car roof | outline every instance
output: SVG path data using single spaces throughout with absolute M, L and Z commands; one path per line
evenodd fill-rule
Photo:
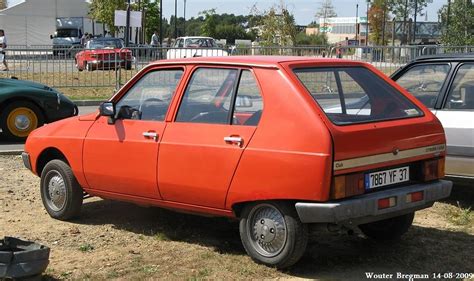
M 179 37 L 176 39 L 215 39 L 211 37 L 199 36 L 187 36 L 185 37 Z
M 93 38 L 89 41 L 111 41 L 122 40 L 121 38 L 107 37 L 95 37 L 97 38 Z
M 346 62 L 353 64 L 356 63 L 364 64 L 365 63 L 349 60 L 339 59 L 293 56 L 216 56 L 212 57 L 200 57 L 177 59 L 173 59 L 157 61 L 151 64 L 163 65 L 161 64 L 194 64 L 198 63 L 207 64 L 220 64 L 261 67 L 268 68 L 279 68 L 281 63 L 294 62 L 328 63 L 336 63 L 338 64 Z
M 427 61 L 425 62 L 434 61 L 470 61 L 474 60 L 474 53 L 452 53 L 450 54 L 445 54 L 429 55 L 421 56 L 416 58 L 411 62 L 422 62 Z

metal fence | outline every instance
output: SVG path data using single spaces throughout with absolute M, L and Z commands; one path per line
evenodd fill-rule
M 141 46 L 118 50 L 101 50 L 93 55 L 95 60 L 86 62 L 81 59 L 83 48 L 59 48 L 51 46 L 9 46 L 6 57 L 10 71 L 0 72 L 0 77 L 9 77 L 14 76 L 20 79 L 36 81 L 54 87 L 114 87 L 118 89 L 136 73 L 152 61 L 178 58 L 216 56 L 257 55 L 302 56 L 322 58 L 328 57 L 364 61 L 372 64 L 388 75 L 411 60 L 420 56 L 451 53 L 474 53 L 474 46 L 367 46 L 346 46 L 338 47 L 324 46 L 302 47 L 244 47 L 224 49 L 216 48 L 205 49 L 195 48 L 151 48 L 147 46 Z

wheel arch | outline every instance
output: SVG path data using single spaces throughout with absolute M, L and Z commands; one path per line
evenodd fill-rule
M 45 120 L 43 121 L 48 122 L 49 122 L 49 117 L 46 113 L 42 105 L 36 100 L 30 97 L 24 96 L 13 96 L 1 101 L 0 102 L 0 113 L 6 107 L 10 104 L 14 102 L 30 102 L 39 108 Z
M 40 176 L 43 170 L 47 163 L 51 161 L 56 159 L 64 161 L 66 164 L 70 165 L 64 153 L 61 152 L 58 148 L 54 147 L 49 147 L 42 151 L 39 155 L 36 161 L 36 174 Z
M 250 204 L 267 203 L 271 202 L 278 203 L 284 203 L 292 206 L 296 211 L 295 205 L 297 201 L 298 200 L 284 199 L 276 199 L 274 200 L 270 199 L 268 200 L 247 201 L 246 201 L 234 203 L 231 207 L 232 210 L 234 214 L 235 218 L 240 219 L 245 206 L 249 205 Z

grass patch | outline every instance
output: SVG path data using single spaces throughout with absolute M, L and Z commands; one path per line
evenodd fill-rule
M 154 236 L 156 240 L 161 241 L 170 241 L 170 238 L 165 234 L 161 232 L 157 232 Z
M 446 213 L 446 217 L 449 221 L 455 225 L 461 226 L 465 226 L 469 225 L 472 219 L 472 215 L 471 208 L 462 208 L 459 203 L 458 201 L 457 203 L 457 207 L 453 206 L 447 209 Z
M 79 250 L 83 252 L 90 252 L 94 250 L 94 247 L 92 245 L 87 243 L 88 244 L 84 244 L 79 247 Z

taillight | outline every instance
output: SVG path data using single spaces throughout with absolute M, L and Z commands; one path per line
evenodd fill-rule
M 440 158 L 438 159 L 424 161 L 422 165 L 423 179 L 423 181 L 428 181 L 435 180 L 441 178 L 443 178 L 445 174 L 445 158 Z
M 345 175 L 337 176 L 333 178 L 333 182 L 331 190 L 331 199 L 338 199 L 352 196 L 362 194 L 365 192 L 364 181 L 364 173 L 359 173 L 357 174 Z
M 420 191 L 416 192 L 410 193 L 406 195 L 406 203 L 410 203 L 415 202 L 422 201 L 424 197 L 423 191 Z
M 378 209 L 384 209 L 388 208 L 393 207 L 395 206 L 397 202 L 396 201 L 397 198 L 395 197 L 390 197 L 386 198 L 380 199 L 378 201 Z

